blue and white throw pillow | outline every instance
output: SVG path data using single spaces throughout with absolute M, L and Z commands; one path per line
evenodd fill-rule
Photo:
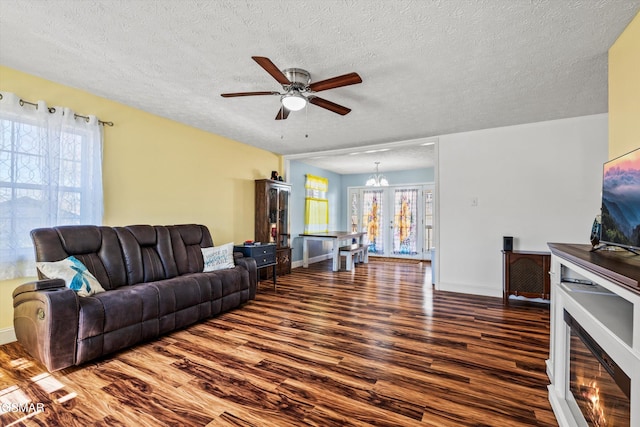
M 105 291 L 95 277 L 91 274 L 83 263 L 73 256 L 70 256 L 63 260 L 55 262 L 37 262 L 36 266 L 41 273 L 48 278 L 53 279 L 60 279 L 64 280 L 67 287 L 75 291 L 79 296 L 84 297 L 93 295 Z
M 213 247 L 201 248 L 202 254 L 203 254 L 204 266 L 203 272 L 208 272 L 217 270 L 233 268 L 235 267 L 233 255 L 233 242 L 222 245 Z

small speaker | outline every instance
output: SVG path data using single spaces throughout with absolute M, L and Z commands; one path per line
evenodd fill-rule
M 513 251 L 513 237 L 509 236 L 503 236 L 503 250 L 506 251 Z

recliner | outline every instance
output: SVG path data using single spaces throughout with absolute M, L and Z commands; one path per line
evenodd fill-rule
M 256 296 L 257 272 L 255 260 L 236 254 L 234 268 L 203 273 L 202 247 L 214 246 L 208 229 L 204 225 L 188 224 L 170 226 L 135 225 L 124 227 L 91 226 L 83 225 L 35 229 L 31 234 L 36 253 L 36 260 L 46 262 L 57 261 L 73 256 L 80 260 L 101 284 L 105 291 L 89 297 L 79 297 L 59 279 L 46 279 L 39 273 L 40 280 L 19 286 L 13 293 L 15 333 L 19 341 L 31 355 L 43 363 L 50 372 L 80 364 L 186 326 L 240 306 Z

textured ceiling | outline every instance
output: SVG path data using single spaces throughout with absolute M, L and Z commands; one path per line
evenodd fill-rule
M 640 8 L 640 0 L 440 0 L 420 1 L 346 0 L 342 1 L 180 0 L 1 0 L 0 5 L 0 64 L 33 74 L 280 154 L 295 154 L 373 145 L 501 126 L 607 112 L 607 51 Z M 353 109 L 343 117 L 313 105 L 280 121 L 274 120 L 280 102 L 276 96 L 221 98 L 220 92 L 277 91 L 282 87 L 252 60 L 251 56 L 267 56 L 281 69 L 295 67 L 309 70 L 314 81 L 356 71 L 364 83 L 322 92 L 321 97 Z M 353 156 L 352 172 L 372 171 L 374 158 Z M 409 169 L 426 164 L 413 152 Z M 392 150 L 378 155 L 386 158 L 393 164 Z

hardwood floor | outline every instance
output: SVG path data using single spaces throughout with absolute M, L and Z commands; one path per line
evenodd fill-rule
M 0 425 L 60 426 L 304 426 L 557 426 L 547 398 L 545 362 L 548 355 L 549 309 L 543 305 L 502 305 L 502 299 L 432 291 L 429 264 L 372 261 L 351 271 L 332 272 L 329 261 L 295 269 L 291 275 L 279 277 L 277 293 L 269 281 L 261 282 L 257 299 L 234 311 L 86 365 L 49 374 L 16 343 L 0 346 L 0 402 L 40 402 L 42 412 L 1 412 Z

